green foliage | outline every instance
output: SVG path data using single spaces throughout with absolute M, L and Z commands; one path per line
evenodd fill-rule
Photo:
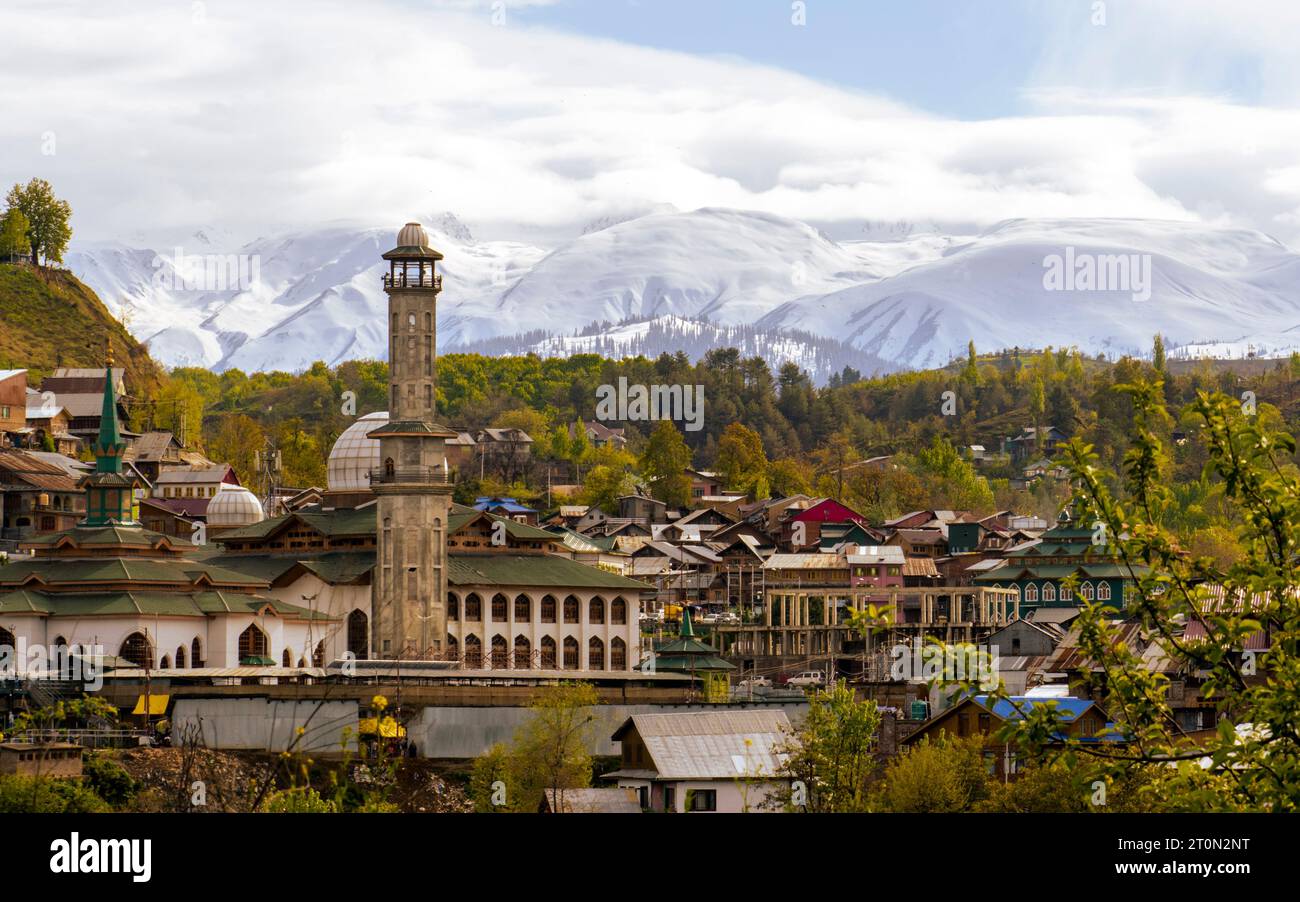
M 690 478 L 683 472 L 691 463 L 691 453 L 680 432 L 671 421 L 663 420 L 657 424 L 650 437 L 639 461 L 640 471 L 650 483 L 653 496 L 673 507 L 686 506 L 690 500 Z
M 543 688 L 530 706 L 530 716 L 519 728 L 509 746 L 495 745 L 475 762 L 471 782 L 471 794 L 477 811 L 536 812 L 546 793 L 590 786 L 593 760 L 588 751 L 596 725 L 590 710 L 600 702 L 595 689 L 590 683 L 569 682 Z M 500 781 L 506 786 L 502 804 L 494 804 L 495 781 Z
M 30 243 L 28 237 L 30 229 L 30 222 L 19 208 L 9 208 L 0 218 L 0 258 L 9 261 L 22 257 L 30 252 Z
M 934 741 L 923 739 L 910 747 L 888 765 L 874 803 L 877 810 L 899 813 L 957 813 L 975 811 L 990 794 L 990 781 L 983 758 L 983 736 L 975 736 L 959 739 L 944 735 Z
M 27 222 L 26 235 L 31 263 L 37 266 L 42 259 L 47 263 L 61 263 L 72 233 L 70 226 L 71 208 L 68 202 L 57 198 L 50 183 L 43 179 L 33 178 L 25 185 L 15 184 L 6 195 L 7 210 L 19 210 Z
M 106 812 L 110 810 L 110 806 L 89 787 L 76 780 L 16 775 L 0 775 L 0 814 L 32 813 L 49 814 L 77 814 Z
M 812 695 L 804 722 L 785 749 L 787 756 L 782 775 L 791 779 L 791 787 L 776 794 L 773 801 L 783 808 L 821 813 L 863 812 L 868 810 L 870 779 L 876 767 L 875 752 L 881 716 L 874 700 L 859 701 L 850 686 L 837 680 L 829 687 Z
M 86 786 L 111 806 L 116 809 L 127 805 L 135 795 L 138 788 L 134 780 L 121 764 L 109 755 L 101 752 L 88 752 L 85 756 L 83 764 L 83 780 Z
M 726 428 L 718 445 L 715 466 L 724 480 L 725 487 L 729 490 L 743 492 L 752 500 L 761 500 L 769 497 L 768 466 L 761 437 L 758 433 L 741 423 L 731 423 Z
M 337 801 L 322 797 L 318 791 L 310 787 L 300 788 L 295 787 L 271 793 L 264 802 L 262 810 L 271 813 L 339 813 L 342 809 Z

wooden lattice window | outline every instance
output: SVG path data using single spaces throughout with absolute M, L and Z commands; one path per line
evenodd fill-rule
M 605 670 L 605 662 L 604 643 L 597 637 L 592 637 L 589 641 L 588 664 L 588 670 Z
M 153 649 L 147 638 L 142 633 L 134 632 L 123 641 L 118 656 L 142 668 L 152 667 L 153 662 Z
M 564 669 L 569 670 L 575 670 L 579 669 L 579 645 L 575 638 L 570 636 L 565 638 L 563 647 L 564 665 Z
M 573 596 L 567 596 L 564 602 L 564 623 L 578 623 L 580 606 L 577 598 Z
M 541 667 L 544 669 L 556 669 L 556 644 L 554 639 L 549 636 L 544 636 L 541 641 L 540 645 L 541 651 Z
M 268 645 L 266 634 L 255 625 L 251 625 L 239 635 L 238 650 L 239 660 L 241 664 L 248 659 L 265 657 L 267 655 Z
M 589 622 L 593 624 L 603 624 L 605 621 L 605 602 L 601 597 L 595 597 L 589 603 Z
M 616 597 L 611 603 L 610 609 L 611 619 L 611 623 L 617 625 L 624 625 L 627 621 L 627 602 L 621 597 Z
M 531 668 L 531 645 L 527 637 L 521 634 L 514 639 L 514 669 L 527 669 Z
M 551 595 L 545 595 L 541 602 L 540 618 L 542 623 L 556 623 L 557 600 Z

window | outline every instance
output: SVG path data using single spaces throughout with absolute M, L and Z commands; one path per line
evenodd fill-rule
M 1050 583 L 1045 583 L 1042 592 L 1042 600 L 1045 602 L 1054 602 L 1056 599 L 1056 592 L 1054 584 Z
M 454 661 L 459 659 L 459 647 L 457 639 L 453 636 L 448 634 L 446 646 L 447 646 L 446 659 Z
M 556 644 L 554 639 L 549 636 L 544 636 L 541 641 L 540 645 L 541 651 L 541 665 L 542 669 L 556 669 Z
M 579 649 L 577 640 L 571 636 L 564 639 L 563 653 L 564 657 L 564 669 L 569 670 L 579 670 Z
M 185 646 L 182 645 L 177 647 L 175 654 L 175 665 L 177 669 L 185 669 L 187 665 L 186 660 L 187 656 Z
M 197 637 L 191 642 L 191 666 L 194 668 L 202 668 L 204 664 L 202 653 L 201 640 Z
M 160 669 L 167 670 L 171 669 L 171 664 L 170 657 L 164 654 L 161 660 L 160 665 Z
M 1036 584 L 1031 583 L 1024 586 L 1024 600 L 1027 602 L 1037 602 L 1039 597 L 1038 589 Z
M 244 664 L 252 659 L 266 657 L 268 645 L 266 634 L 254 624 L 250 626 L 239 635 L 238 645 L 239 663 Z
M 675 787 L 669 786 L 664 787 L 664 810 L 667 812 L 673 812 L 676 810 L 675 801 Z
M 514 669 L 530 669 L 532 665 L 531 654 L 531 645 L 527 637 L 521 634 L 514 639 Z
M 475 669 L 482 667 L 482 649 L 481 642 L 477 636 L 471 634 L 465 638 L 465 667 Z
M 527 622 L 531 620 L 531 599 L 525 595 L 518 595 L 514 602 L 514 617 L 516 621 Z
M 470 621 L 480 621 L 482 618 L 482 611 L 481 600 L 478 595 L 472 593 L 466 598 L 465 607 L 465 620 Z
M 144 635 L 138 632 L 134 632 L 125 639 L 120 647 L 118 656 L 142 668 L 152 667 L 153 662 L 153 649 Z M 0 638 L 4 638 L 1 630 L 0 632 Z
M 588 670 L 605 670 L 605 665 L 604 644 L 600 638 L 596 637 L 592 637 L 589 641 Z
M 1089 582 L 1085 581 L 1080 585 L 1079 592 L 1080 598 L 1089 601 L 1094 600 L 1094 586 Z
M 547 595 L 542 599 L 541 606 L 541 623 L 555 623 L 557 602 L 553 596 Z
M 603 624 L 605 620 L 605 603 L 602 598 L 596 597 L 591 600 L 589 604 L 589 622 L 593 624 Z
M 460 607 L 458 595 L 449 592 L 447 606 L 447 620 L 458 620 L 460 615 Z
M 359 609 L 354 609 L 348 616 L 347 634 L 348 650 L 359 660 L 368 660 L 369 634 L 368 616 Z
M 610 622 L 615 625 L 624 625 L 627 621 L 627 602 L 621 597 L 617 597 L 611 602 L 610 609 Z
M 1105 581 L 1102 581 L 1097 584 L 1097 600 L 1102 601 L 1107 601 L 1111 600 L 1111 589 L 1109 583 Z
M 281 664 L 283 668 L 291 668 L 293 665 L 291 652 L 287 647 L 283 650 Z
M 491 639 L 491 665 L 492 669 L 507 669 L 509 666 L 509 651 L 507 640 L 498 633 Z
M 1070 601 L 1072 598 L 1072 589 L 1067 585 L 1064 584 L 1060 586 L 1059 597 L 1062 602 Z
M 567 596 L 564 602 L 564 623 L 579 623 L 579 603 L 575 596 Z
M 686 791 L 686 809 L 690 812 L 715 812 L 717 808 L 716 790 L 695 789 Z
M 619 671 L 627 669 L 626 646 L 625 642 L 619 637 L 615 637 L 610 644 L 610 669 Z
M 502 594 L 498 593 L 492 598 L 491 607 L 491 616 L 493 622 L 505 622 L 507 619 L 508 605 L 508 599 Z

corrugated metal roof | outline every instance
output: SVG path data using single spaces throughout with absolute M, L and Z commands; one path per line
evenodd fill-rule
M 742 777 L 773 776 L 781 771 L 783 756 L 779 750 L 789 742 L 790 722 L 783 711 L 689 712 L 662 714 L 637 714 L 628 719 L 650 754 L 659 779 L 734 779 Z M 626 723 L 615 735 L 616 740 L 625 734 Z

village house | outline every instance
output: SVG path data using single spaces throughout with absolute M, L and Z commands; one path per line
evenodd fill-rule
M 775 796 L 790 783 L 781 773 L 785 762 L 782 750 L 790 740 L 791 726 L 783 710 L 744 710 L 732 712 L 690 712 L 631 715 L 611 738 L 622 745 L 620 768 L 602 776 L 638 793 L 639 806 L 646 811 L 690 813 L 736 813 L 774 810 Z
M 0 445 L 21 446 L 29 433 L 29 425 L 26 420 L 27 394 L 26 369 L 0 369 Z

